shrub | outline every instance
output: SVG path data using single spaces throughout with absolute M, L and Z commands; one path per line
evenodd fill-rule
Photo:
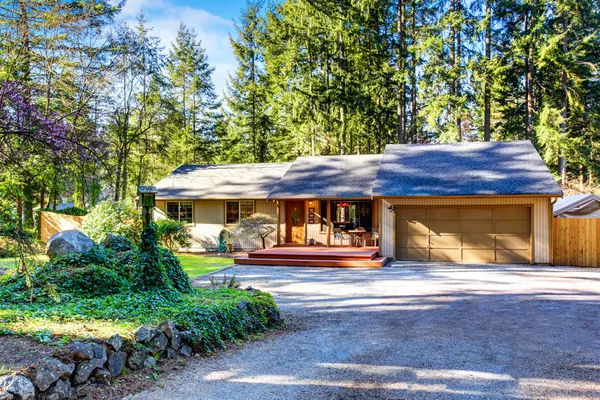
M 116 252 L 123 252 L 132 250 L 134 248 L 134 244 L 131 239 L 125 236 L 109 234 L 102 243 L 102 247 L 112 250 Z
M 259 238 L 262 244 L 262 248 L 266 249 L 266 238 L 271 234 L 277 230 L 273 225 L 277 223 L 277 221 L 274 217 L 264 214 L 256 213 L 247 218 L 241 220 L 236 226 L 234 230 L 235 236 L 242 237 L 246 236 Z
M 190 293 L 193 289 L 189 277 L 185 272 L 178 258 L 169 250 L 164 248 L 160 250 L 160 254 L 161 260 L 165 268 L 167 276 L 175 289 L 180 292 L 185 293 Z
M 222 229 L 217 239 L 218 243 L 217 251 L 220 253 L 231 252 L 234 244 L 235 239 L 233 233 L 226 229 Z
M 141 230 L 141 219 L 139 211 L 133 205 L 124 202 L 104 201 L 91 209 L 86 218 L 83 224 L 83 230 L 91 239 L 98 243 L 105 239 L 106 235 L 110 233 L 117 235 L 125 236 L 135 243 L 139 241 Z
M 167 218 L 155 222 L 158 238 L 161 244 L 172 251 L 176 251 L 180 248 L 187 248 L 191 247 L 191 242 L 192 236 L 190 232 L 190 227 L 186 224 Z

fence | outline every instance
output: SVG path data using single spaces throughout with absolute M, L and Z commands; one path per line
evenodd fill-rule
M 600 250 L 600 219 L 592 218 L 554 218 L 552 223 L 553 259 L 553 265 L 560 265 L 583 266 L 600 267 L 600 257 L 597 255 Z
M 82 230 L 83 222 L 85 220 L 85 216 L 74 216 L 68 215 L 45 211 L 41 211 L 40 214 L 40 240 L 46 244 L 51 236 L 61 231 L 74 229 L 78 230 Z

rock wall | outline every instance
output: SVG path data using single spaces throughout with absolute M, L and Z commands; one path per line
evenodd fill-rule
M 125 340 L 117 334 L 105 340 L 96 339 L 89 342 L 74 342 L 67 346 L 54 358 L 47 359 L 30 369 L 28 373 L 0 377 L 0 400 L 32 400 L 36 399 L 57 400 L 77 399 L 77 386 L 90 382 L 95 383 L 109 383 L 112 379 L 121 375 L 126 368 L 131 370 L 154 369 L 158 358 L 167 358 L 188 357 L 192 356 L 192 349 L 189 344 L 190 331 L 179 331 L 173 322 L 165 321 L 157 328 L 142 326 L 135 333 L 133 341 Z

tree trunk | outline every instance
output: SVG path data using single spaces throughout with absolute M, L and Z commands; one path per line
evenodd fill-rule
M 450 96 L 450 116 L 451 122 L 456 122 L 454 121 L 456 114 L 456 84 L 455 71 L 456 49 L 456 31 L 453 23 L 451 21 L 450 26 L 450 53 L 449 60 L 451 76 L 449 84 Z M 450 13 L 453 17 L 456 9 L 456 0 L 450 0 Z
M 456 59 L 457 75 L 455 79 L 456 85 L 456 94 L 457 103 L 462 95 L 461 75 L 462 71 L 461 64 L 462 63 L 461 56 L 461 49 L 462 45 L 461 36 L 462 30 L 459 25 L 459 27 L 456 31 Z M 461 142 L 462 140 L 462 120 L 461 115 L 462 109 L 457 105 L 456 125 L 458 132 L 458 141 Z M 456 10 L 460 15 L 461 11 L 461 0 L 456 0 Z
M 406 58 L 405 27 L 405 9 L 404 0 L 397 0 L 397 34 L 398 38 L 397 49 L 397 72 L 400 79 L 397 92 L 397 131 L 398 143 L 402 144 L 406 143 L 406 82 L 404 77 L 406 62 Z
M 411 84 L 411 111 L 410 142 L 415 144 L 415 139 L 417 131 L 417 72 L 416 74 L 417 65 L 416 50 L 413 49 L 413 52 L 411 58 L 411 78 L 410 76 Z M 412 0 L 411 27 L 411 32 L 412 38 L 411 43 L 415 46 L 416 40 L 415 41 L 416 29 L 416 0 Z
M 563 119 L 560 125 L 561 135 L 567 135 L 568 102 L 568 98 L 567 75 L 565 67 L 563 66 L 561 76 L 562 103 L 561 105 L 562 109 L 561 114 Z M 559 154 L 558 166 L 558 170 L 560 177 L 560 183 L 563 184 L 567 182 L 567 174 L 566 160 L 561 150 Z M 565 18 L 563 24 L 565 34 L 563 38 L 562 49 L 564 54 L 566 54 L 568 50 L 567 28 L 568 23 L 566 17 Z
M 19 227 L 22 228 L 23 226 L 23 200 L 21 196 L 18 196 L 16 201 L 16 205 L 17 221 Z
M 484 141 L 491 141 L 491 79 L 490 75 L 491 53 L 491 39 L 492 19 L 491 0 L 486 0 L 486 23 L 485 46 L 485 56 L 486 62 L 485 71 L 484 94 Z

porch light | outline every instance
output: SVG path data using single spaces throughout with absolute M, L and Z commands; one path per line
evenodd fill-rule
M 155 197 L 157 193 L 157 190 L 155 186 L 139 186 L 138 191 L 139 199 L 141 207 L 155 207 Z

